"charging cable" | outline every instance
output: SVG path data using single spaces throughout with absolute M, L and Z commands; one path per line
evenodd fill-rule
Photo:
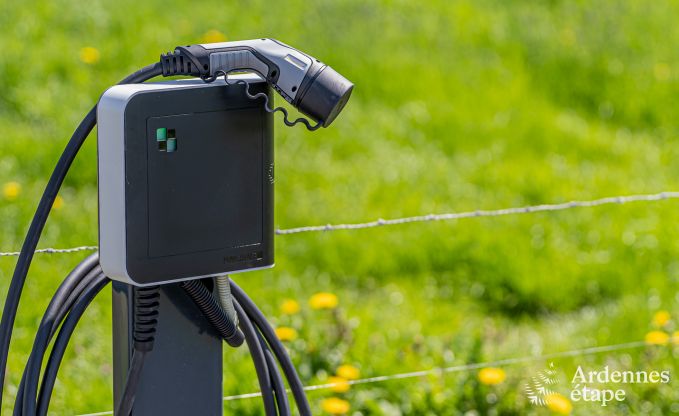
M 238 326 L 238 316 L 235 309 L 233 302 L 230 285 L 230 279 L 228 275 L 223 275 L 215 278 L 215 282 L 217 289 L 221 306 L 225 313 L 231 320 L 235 326 Z

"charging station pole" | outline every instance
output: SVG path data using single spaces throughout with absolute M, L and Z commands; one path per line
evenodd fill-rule
M 141 374 L 141 381 L 138 387 L 132 415 L 136 416 L 171 415 L 222 415 L 223 408 L 222 373 L 222 339 L 180 286 L 176 283 L 160 286 L 160 296 L 159 318 L 153 351 L 148 356 Z M 118 403 L 125 385 L 133 346 L 132 336 L 134 324 L 134 291 L 133 286 L 113 281 L 113 351 L 114 403 Z

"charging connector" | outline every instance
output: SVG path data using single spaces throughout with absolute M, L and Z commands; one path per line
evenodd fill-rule
M 164 76 L 185 75 L 196 76 L 206 81 L 214 81 L 218 76 L 240 71 L 249 71 L 258 73 L 288 102 L 301 112 L 317 122 L 319 126 L 328 127 L 340 113 L 350 98 L 353 87 L 352 83 L 333 69 L 319 60 L 277 40 L 264 38 L 251 40 L 182 46 L 177 47 L 174 51 L 161 55 L 161 63 Z M 286 125 L 297 124 L 286 120 Z M 306 126 L 311 129 L 311 124 L 307 122 Z

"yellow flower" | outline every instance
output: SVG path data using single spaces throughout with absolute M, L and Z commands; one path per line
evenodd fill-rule
M 360 370 L 352 365 L 345 364 L 338 367 L 336 372 L 339 377 L 349 380 L 354 380 L 360 378 Z
M 657 80 L 661 81 L 665 81 L 669 79 L 671 75 L 671 69 L 669 65 L 665 63 L 657 63 L 654 67 L 654 75 Z
M 670 320 L 671 316 L 669 312 L 664 310 L 659 310 L 661 311 L 656 312 L 653 317 L 652 320 L 654 326 L 658 327 L 662 327 L 666 325 Z
M 499 368 L 484 368 L 479 371 L 478 376 L 479 381 L 484 384 L 489 385 L 496 385 L 501 383 L 505 380 L 506 376 L 505 371 Z
M 567 398 L 562 395 L 558 393 L 551 393 L 545 397 L 545 401 L 549 409 L 553 412 L 564 415 L 568 415 L 573 411 L 573 406 L 571 402 Z
M 675 345 L 679 345 L 679 331 L 675 331 L 672 338 Z
M 333 398 L 328 398 L 321 401 L 321 407 L 324 412 L 329 413 L 335 415 L 345 414 L 349 412 L 350 408 L 350 404 L 346 401 L 338 398 L 332 397 Z
M 91 46 L 87 46 L 80 49 L 80 59 L 83 63 L 88 64 L 94 64 L 98 62 L 100 58 L 100 54 L 99 50 Z
M 350 389 L 350 385 L 345 378 L 335 376 L 331 376 L 328 380 L 328 384 L 331 384 L 331 390 L 337 393 L 342 393 L 346 392 Z
M 21 185 L 17 182 L 8 182 L 4 184 L 3 189 L 3 194 L 4 198 L 11 201 L 16 199 L 20 195 L 21 191 Z
M 647 333 L 645 337 L 645 343 L 653 345 L 666 345 L 670 339 L 669 334 L 665 333 L 666 332 L 654 330 Z
M 62 208 L 64 204 L 64 199 L 60 196 L 56 196 L 56 197 L 53 204 L 53 209 L 58 210 Z
M 338 299 L 336 295 L 331 293 L 324 292 L 320 292 L 315 294 L 311 297 L 309 302 L 311 307 L 316 310 L 321 309 L 333 309 L 337 307 L 338 303 Z
M 292 341 L 296 339 L 298 335 L 297 332 L 294 328 L 286 327 L 279 327 L 275 329 L 275 332 L 278 338 L 282 341 Z
M 205 33 L 201 38 L 202 42 L 205 43 L 213 43 L 222 42 L 226 41 L 226 36 L 221 32 L 217 30 L 213 29 Z
M 298 302 L 292 299 L 285 299 L 281 305 L 280 309 L 282 313 L 288 315 L 292 315 L 298 313 L 300 310 L 300 306 Z

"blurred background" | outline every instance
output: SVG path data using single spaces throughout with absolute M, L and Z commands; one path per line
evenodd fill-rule
M 302 128 L 286 128 L 276 115 L 276 224 L 279 228 L 516 206 L 679 189 L 679 106 L 675 105 L 679 90 L 679 4 L 672 1 L 361 1 L 114 1 L 35 0 L 0 4 L 0 251 L 17 251 L 51 170 L 74 128 L 104 90 L 138 67 L 157 61 L 159 54 L 184 44 L 268 37 L 279 39 L 328 63 L 357 85 L 347 107 L 332 127 L 311 134 Z M 275 269 L 234 276 L 267 314 L 288 346 L 306 384 L 338 382 L 337 386 L 308 394 L 318 414 L 391 415 L 567 414 L 572 406 L 576 414 L 679 414 L 678 345 L 669 339 L 679 328 L 679 203 L 669 200 L 525 215 L 405 225 L 364 230 L 277 236 Z M 54 414 L 81 414 L 112 409 L 110 293 L 107 289 L 85 314 L 63 364 L 51 406 Z M 49 219 L 40 247 L 94 245 L 97 241 L 96 144 L 92 136 L 76 161 Z M 85 255 L 36 255 L 18 315 L 3 406 L 8 413 L 39 319 L 61 278 Z M 558 388 L 567 402 L 549 408 L 532 406 L 523 392 L 528 379 L 550 363 L 537 359 L 506 366 L 347 386 L 347 380 L 646 340 L 649 346 L 552 360 L 563 380 Z M 606 406 L 568 402 L 569 379 L 579 364 L 587 369 L 672 370 L 670 384 L 625 384 L 626 401 Z M 225 348 L 224 395 L 257 392 L 256 378 L 246 350 Z M 259 399 L 225 401 L 225 414 L 261 415 Z M 17 258 L 0 257 L 0 288 L 3 299 Z

